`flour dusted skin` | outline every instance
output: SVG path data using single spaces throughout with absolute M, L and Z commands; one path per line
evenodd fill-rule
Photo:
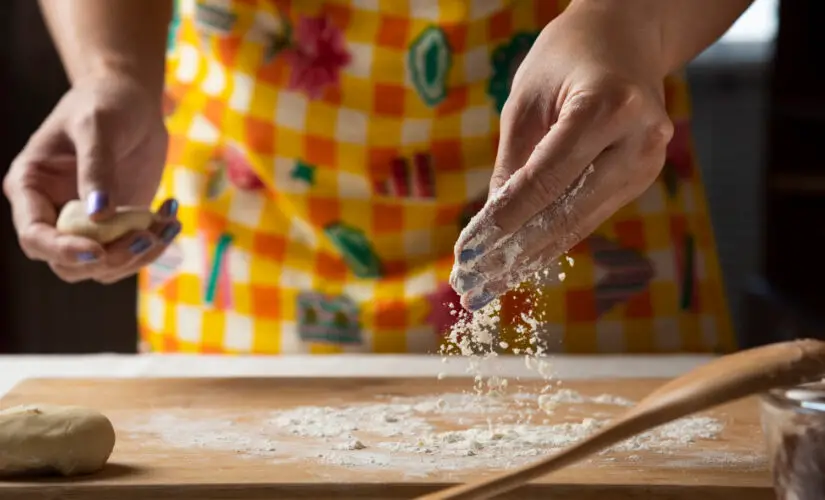
M 80 407 L 41 405 L 26 405 L 0 410 L 0 475 L 59 474 L 69 476 L 93 473 L 103 468 L 111 454 L 115 443 L 115 431 L 107 417 L 97 411 Z

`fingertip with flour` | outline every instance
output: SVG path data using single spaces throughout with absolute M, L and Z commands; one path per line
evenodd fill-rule
M 482 309 L 496 299 L 496 295 L 486 290 L 484 290 L 479 293 L 475 295 L 469 297 L 466 304 L 469 310 L 474 312 Z

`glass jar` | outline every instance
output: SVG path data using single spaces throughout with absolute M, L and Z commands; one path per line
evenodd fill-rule
M 775 390 L 763 395 L 761 399 L 761 421 L 767 447 L 767 453 L 777 499 L 782 500 L 825 500 L 825 382 L 818 382 L 789 389 Z

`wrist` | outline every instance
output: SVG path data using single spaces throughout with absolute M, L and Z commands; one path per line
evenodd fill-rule
M 573 0 L 574 6 L 596 16 L 606 16 L 617 26 L 623 27 L 625 31 L 632 30 L 638 26 L 639 34 L 648 38 L 649 47 L 656 49 L 653 53 L 643 47 L 639 48 L 641 56 L 652 56 L 648 63 L 653 65 L 664 75 L 680 68 L 713 43 L 725 32 L 748 7 L 754 0 Z
M 565 13 L 578 17 L 589 29 L 593 30 L 595 36 L 604 40 L 612 50 L 623 50 L 627 52 L 628 61 L 633 61 L 636 74 L 640 72 L 660 81 L 675 68 L 669 57 L 665 41 L 665 2 L 658 0 L 573 0 Z
M 101 54 L 96 57 L 87 58 L 86 78 L 98 80 L 114 79 L 121 81 L 128 81 L 144 89 L 150 97 L 161 103 L 164 86 L 164 67 L 165 61 L 154 68 L 150 67 L 144 62 L 119 54 Z

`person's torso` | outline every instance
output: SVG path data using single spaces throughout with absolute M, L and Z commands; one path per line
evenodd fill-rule
M 210 0 L 180 2 L 171 31 L 167 104 L 172 145 L 160 196 L 178 196 L 184 231 L 172 256 L 147 270 L 142 280 L 142 327 L 154 349 L 247 352 L 422 351 L 432 349 L 455 318 L 447 304 L 458 300 L 447 284 L 456 237 L 467 220 L 483 204 L 496 151 L 499 113 L 509 92 L 510 79 L 542 27 L 560 13 L 565 3 L 547 0 Z M 727 318 L 703 193 L 689 143 L 686 87 L 676 76 L 666 82 L 670 110 L 678 129 L 662 179 L 573 252 L 577 263 L 564 280 L 541 285 L 547 304 L 542 313 L 548 337 L 563 339 L 565 350 L 704 350 L 730 346 Z M 520 322 L 522 296 L 511 294 L 503 300 L 502 322 L 505 330 Z

